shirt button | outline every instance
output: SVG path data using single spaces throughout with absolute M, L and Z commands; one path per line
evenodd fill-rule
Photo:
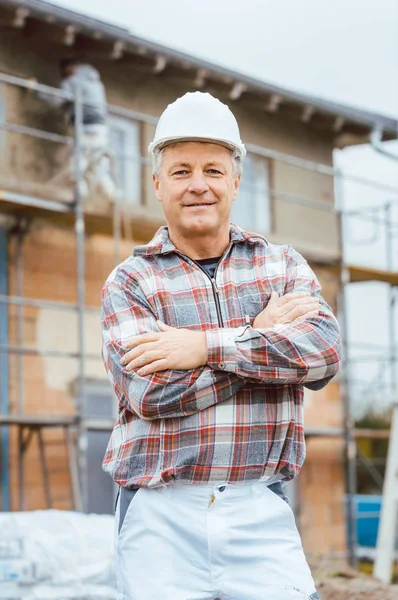
M 220 362 L 218 365 L 218 368 L 222 370 L 225 369 L 225 364 L 224 362 Z

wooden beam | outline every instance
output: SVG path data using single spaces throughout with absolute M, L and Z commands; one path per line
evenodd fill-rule
M 309 427 L 305 429 L 305 436 L 309 438 L 313 437 L 317 438 L 322 437 L 343 438 L 345 433 L 344 428 L 323 428 Z M 370 429 L 354 428 L 352 431 L 354 439 L 389 439 L 390 435 L 390 429 Z
M 12 23 L 13 27 L 21 29 L 25 27 L 27 19 L 30 13 L 29 9 L 23 7 L 19 7 L 15 12 L 15 14 L 14 19 Z
M 370 133 L 358 134 L 346 132 L 348 133 L 343 132 L 336 136 L 335 141 L 335 146 L 340 149 L 354 145 L 364 144 L 368 144 L 370 141 Z
M 301 120 L 304 123 L 308 123 L 311 119 L 315 112 L 316 112 L 314 107 L 310 105 L 306 105 L 308 106 L 305 106 L 302 113 Z
M 340 116 L 337 116 L 334 122 L 333 127 L 333 131 L 337 133 L 341 131 L 341 130 L 344 125 L 345 121 L 344 117 Z
M 390 429 L 366 429 L 358 428 L 354 430 L 354 435 L 356 439 L 389 439 L 390 435 Z
M 349 276 L 349 282 L 358 282 L 377 281 L 387 283 L 394 286 L 398 286 L 398 272 L 392 272 L 366 267 L 353 266 L 349 266 L 348 268 Z
M 73 46 L 75 42 L 76 39 L 77 29 L 74 25 L 69 25 L 65 28 L 64 43 L 67 46 Z
M 199 68 L 197 72 L 193 83 L 195 87 L 199 89 L 203 88 L 207 74 L 207 70 L 203 68 Z
M 269 99 L 268 103 L 266 106 L 266 110 L 269 112 L 274 113 L 278 111 L 279 107 L 283 100 L 281 96 L 276 94 L 272 94 Z
M 162 55 L 157 55 L 155 64 L 153 68 L 153 72 L 157 74 L 159 74 L 165 70 L 167 64 L 167 60 L 166 56 Z
M 241 97 L 242 93 L 246 91 L 247 89 L 247 85 L 241 82 L 236 82 L 229 93 L 229 98 L 232 100 L 237 100 Z
M 122 58 L 125 48 L 125 44 L 122 40 L 118 40 L 114 43 L 111 54 L 111 58 L 115 60 Z
M 347 266 L 348 274 L 349 276 L 348 283 L 355 283 L 373 281 L 380 281 L 394 286 L 398 286 L 398 272 L 392 272 L 369 267 L 351 266 Z M 339 278 L 341 275 L 341 266 L 338 264 L 330 264 L 318 263 L 315 259 L 314 261 L 310 261 L 313 268 L 324 268 L 333 273 Z

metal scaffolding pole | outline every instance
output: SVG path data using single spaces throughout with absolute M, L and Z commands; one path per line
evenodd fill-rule
M 389 289 L 389 338 L 390 360 L 390 372 L 391 388 L 394 402 L 398 402 L 398 396 L 396 352 L 396 336 L 395 317 L 396 295 L 396 289 L 390 284 Z M 394 267 L 393 261 L 394 243 L 394 237 L 391 224 L 392 224 L 392 206 L 389 202 L 385 207 L 386 229 L 386 267 L 388 271 L 392 272 Z
M 356 568 L 357 564 L 356 547 L 357 543 L 356 528 L 356 508 L 355 497 L 357 484 L 356 483 L 356 444 L 351 406 L 350 373 L 350 361 L 348 355 L 348 333 L 346 287 L 349 282 L 349 271 L 345 262 L 346 217 L 344 213 L 344 201 L 343 176 L 340 172 L 335 175 L 335 197 L 340 216 L 339 238 L 341 259 L 341 273 L 339 319 L 341 330 L 341 334 L 344 351 L 344 361 L 341 376 L 341 392 L 343 404 L 345 456 L 346 460 L 346 478 L 347 500 L 346 504 L 347 524 L 347 544 L 349 561 L 352 566 Z
M 376 549 L 376 557 L 374 565 L 374 576 L 386 583 L 391 581 L 395 547 L 396 533 L 398 526 L 398 392 L 397 377 L 395 315 L 396 298 L 398 288 L 389 285 L 389 336 L 390 358 L 390 380 L 393 402 L 393 410 L 389 445 L 383 491 L 383 500 L 380 517 L 380 521 Z M 393 270 L 393 237 L 392 228 L 386 225 L 386 260 L 388 269 Z M 386 210 L 386 220 L 389 221 L 391 217 L 391 205 L 387 205 Z
M 0 463 L 1 467 L 2 511 L 7 513 L 10 509 L 10 499 L 9 486 L 10 482 L 9 475 L 9 432 L 6 426 L 0 428 L 1 434 L 1 458 Z M 8 231 L 4 228 L 0 227 L 0 292 L 6 294 L 8 290 Z M 1 412 L 8 412 L 9 404 L 9 388 L 8 375 L 9 369 L 8 356 L 0 353 L 0 390 Z M 0 305 L 0 344 L 4 343 L 8 343 L 8 307 Z
M 22 305 L 16 305 L 16 333 L 17 347 L 19 351 L 16 355 L 17 367 L 16 375 L 17 381 L 17 414 L 22 415 L 24 411 L 24 360 L 22 352 L 24 335 L 23 330 L 23 322 L 24 314 Z M 19 224 L 16 239 L 16 292 L 18 297 L 23 297 L 23 275 L 23 239 L 24 233 Z M 19 494 L 19 511 L 25 510 L 24 476 L 25 472 L 25 455 L 23 434 L 23 430 L 19 429 L 19 436 L 18 472 Z
M 78 455 L 80 475 L 81 497 L 81 505 L 78 510 L 87 510 L 87 439 L 84 420 L 86 415 L 85 404 L 85 351 L 84 328 L 85 286 L 85 226 L 83 196 L 82 192 L 83 164 L 82 138 L 83 132 L 83 108 L 81 91 L 78 87 L 74 103 L 75 107 L 75 165 L 76 175 L 75 198 L 75 214 L 76 252 L 77 284 L 78 326 L 78 349 L 79 357 L 78 380 L 78 403 L 79 451 Z

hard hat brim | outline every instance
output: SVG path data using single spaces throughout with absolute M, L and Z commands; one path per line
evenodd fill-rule
M 232 152 L 237 154 L 242 160 L 246 155 L 246 150 L 244 144 L 234 144 L 229 141 L 220 139 L 194 136 L 188 136 L 180 137 L 176 136 L 176 137 L 158 140 L 149 144 L 148 151 L 152 156 L 156 151 L 160 151 L 168 146 L 173 145 L 178 143 L 191 142 L 210 143 L 224 147 Z

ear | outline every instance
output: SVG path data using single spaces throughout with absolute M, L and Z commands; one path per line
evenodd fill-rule
M 162 202 L 160 191 L 160 180 L 158 176 L 154 174 L 153 173 L 152 177 L 154 185 L 155 194 L 158 201 Z
M 241 175 L 240 174 L 235 178 L 234 183 L 234 189 L 233 200 L 235 200 L 238 194 L 241 179 Z

